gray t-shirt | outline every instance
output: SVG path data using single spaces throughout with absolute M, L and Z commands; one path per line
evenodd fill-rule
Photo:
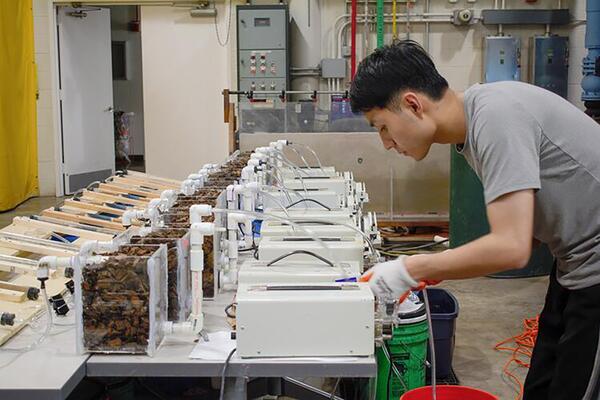
M 535 86 L 519 82 L 497 82 L 488 84 L 475 84 L 464 93 L 464 107 L 468 127 L 466 139 L 461 152 L 483 183 L 485 199 L 488 204 L 504 194 L 525 189 L 535 189 L 534 238 L 547 245 L 557 260 L 558 279 L 563 288 L 578 289 L 600 284 L 600 126 L 576 107 L 559 96 Z

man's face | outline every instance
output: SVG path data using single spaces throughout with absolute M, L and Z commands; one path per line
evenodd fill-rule
M 409 156 L 418 161 L 422 160 L 428 153 L 432 143 L 435 130 L 435 123 L 423 113 L 420 105 L 415 106 L 412 104 L 402 104 L 394 107 L 394 110 L 386 108 L 375 108 L 365 113 L 365 116 L 373 127 L 377 129 L 383 144 L 386 150 L 394 149 L 401 155 Z

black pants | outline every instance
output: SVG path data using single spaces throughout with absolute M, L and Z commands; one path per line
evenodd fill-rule
M 550 275 L 550 282 L 544 308 L 540 316 L 539 331 L 531 362 L 531 367 L 525 382 L 524 400 L 600 400 L 600 363 L 598 356 L 600 333 L 600 285 L 578 290 L 567 290 L 558 283 L 555 268 Z

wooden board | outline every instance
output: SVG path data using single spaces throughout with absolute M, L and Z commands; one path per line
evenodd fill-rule
M 65 200 L 63 205 L 65 212 L 50 208 L 40 212 L 41 217 L 49 219 L 44 221 L 23 217 L 16 217 L 12 224 L 0 231 L 0 254 L 18 258 L 5 257 L 0 263 L 0 311 L 14 313 L 18 323 L 14 326 L 0 326 L 0 346 L 3 344 L 46 309 L 42 295 L 38 300 L 28 300 L 27 294 L 30 287 L 40 287 L 36 277 L 37 265 L 35 260 L 44 255 L 69 256 L 76 254 L 78 247 L 87 240 L 110 241 L 116 235 L 126 231 L 119 221 L 125 210 L 108 207 L 105 202 L 118 202 L 131 205 L 131 209 L 145 209 L 151 199 L 160 197 L 161 191 L 171 189 L 178 190 L 182 182 L 139 173 L 134 173 L 125 177 L 115 177 L 108 183 L 102 183 L 97 190 L 84 190 L 80 198 L 83 201 Z M 66 291 L 65 283 L 69 281 L 64 275 L 64 271 L 51 271 L 50 278 L 46 283 L 49 297 Z M 49 240 L 56 233 L 78 237 L 70 246 Z M 120 216 L 111 220 L 107 220 L 90 217 L 90 213 L 107 213 Z M 132 194 L 146 197 L 138 199 L 127 198 L 123 194 Z M 95 232 L 84 228 L 104 229 L 104 232 Z M 32 261 L 23 262 L 24 258 Z M 1 232 L 13 234 L 8 235 Z
M 0 288 L 3 289 L 15 291 L 19 291 L 24 293 L 28 292 L 30 287 L 25 286 L 12 283 L 3 281 L 0 281 Z
M 160 183 L 162 182 L 147 181 L 133 177 L 123 176 L 125 177 L 114 177 L 112 182 L 121 183 L 129 185 L 135 185 L 143 187 L 148 187 L 153 188 L 160 191 L 167 190 L 179 190 L 181 187 L 174 184 Z
M 0 288 L 0 301 L 4 301 L 16 303 L 21 303 L 27 300 L 26 295 L 27 294 L 21 291 L 17 291 L 8 289 Z
M 37 316 L 46 311 L 46 307 L 41 294 L 39 299 L 34 301 L 30 300 L 18 303 L 0 300 L 0 311 L 14 313 L 16 321 L 21 321 L 12 326 L 0 326 L 0 347 L 14 335 L 18 332 Z M 65 283 L 70 280 L 59 275 L 46 281 L 46 286 L 49 298 L 57 294 L 66 292 Z M 39 287 L 39 283 L 34 275 L 21 275 L 12 282 L 20 285 Z M 69 313 L 75 312 L 75 310 L 70 310 Z
M 140 184 L 128 183 L 130 182 L 115 181 L 105 182 L 105 185 L 109 185 L 115 189 L 120 188 L 129 192 L 128 193 L 145 195 L 150 193 L 159 197 L 162 191 L 158 189 L 149 187 L 144 187 Z
M 98 190 L 102 192 L 112 193 L 119 194 L 125 194 L 125 195 L 129 194 L 142 196 L 149 199 L 158 198 L 160 197 L 160 193 L 155 191 L 145 191 L 133 188 L 124 187 L 119 185 L 113 184 L 103 184 L 105 183 L 99 185 Z
M 64 225 L 34 220 L 27 217 L 16 217 L 11 225 L 4 228 L 3 231 L 17 233 L 29 236 L 49 239 L 51 237 L 51 233 L 57 233 L 75 236 L 80 238 L 71 243 L 76 244 L 82 241 L 91 240 L 110 241 L 113 237 L 113 235 L 102 233 L 89 231 Z
M 122 216 L 125 210 L 118 209 L 111 207 L 90 203 L 83 201 L 76 201 L 68 199 L 64 201 L 64 205 L 69 207 L 82 209 L 87 211 L 104 212 L 112 214 Z
M 41 212 L 42 215 L 59 219 L 64 219 L 70 221 L 81 223 L 112 229 L 118 231 L 125 231 L 125 228 L 121 224 L 114 222 L 108 221 L 86 216 L 80 215 L 70 214 L 65 212 L 57 211 L 53 209 L 46 209 Z
M 134 177 L 150 181 L 160 182 L 164 182 L 170 184 L 176 185 L 180 188 L 182 181 L 178 180 L 160 177 L 148 174 L 135 171 L 128 171 L 127 175 L 125 176 L 130 177 Z
M 120 231 L 111 230 L 107 230 L 111 233 L 105 232 L 96 232 L 85 228 L 102 229 L 107 228 L 94 227 L 79 224 L 69 221 L 65 221 L 47 217 L 49 221 L 34 220 L 26 217 L 18 217 L 13 220 L 13 224 L 7 226 L 4 230 L 12 231 L 34 237 L 50 238 L 50 232 L 56 232 L 80 237 L 72 243 L 80 245 L 83 241 L 92 240 L 109 241 Z M 76 226 L 70 226 L 66 224 L 72 224 Z
M 132 205 L 137 208 L 146 208 L 150 200 L 139 200 L 126 198 L 120 195 L 96 192 L 97 191 L 84 191 L 82 197 L 83 199 L 100 201 L 102 205 L 102 203 L 107 202 L 119 202 Z
M 2 247 L 14 250 L 24 251 L 36 254 L 47 256 L 52 256 L 69 257 L 75 255 L 77 251 L 72 251 L 55 247 L 40 245 L 7 238 L 0 238 L 0 247 Z
M 0 260 L 0 271 L 12 273 L 22 273 L 20 274 L 28 273 L 35 274 L 37 270 L 37 267 L 31 266 L 25 266 L 21 264 L 17 263 L 12 263 L 8 261 Z

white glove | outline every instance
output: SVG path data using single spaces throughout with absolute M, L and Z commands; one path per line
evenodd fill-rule
M 393 301 L 397 300 L 408 291 L 412 288 L 416 288 L 419 284 L 409 274 L 406 269 L 404 261 L 405 255 L 394 260 L 377 264 L 364 274 L 362 278 L 368 279 L 370 288 L 376 296 L 382 300 Z

